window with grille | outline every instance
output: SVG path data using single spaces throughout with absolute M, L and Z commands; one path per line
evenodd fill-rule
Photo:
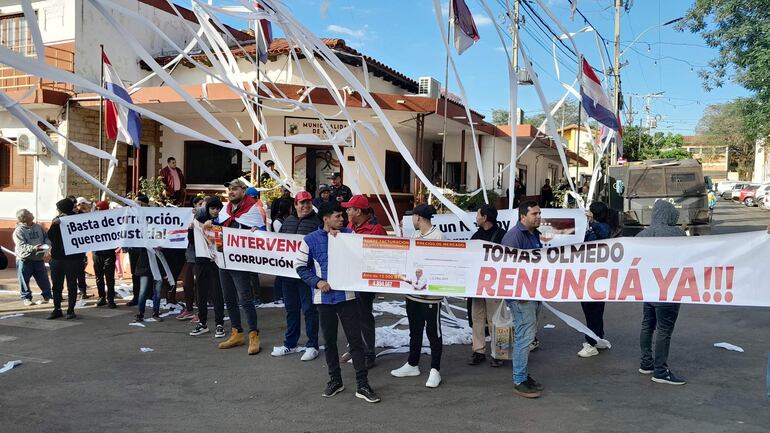
M 0 44 L 9 49 L 30 57 L 35 55 L 35 47 L 33 42 L 31 33 L 26 20 L 22 13 L 12 15 L 0 16 Z

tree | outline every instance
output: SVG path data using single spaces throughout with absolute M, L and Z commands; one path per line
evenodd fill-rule
M 694 4 L 688 11 L 684 19 L 678 26 L 678 30 L 687 30 L 701 35 L 708 46 L 718 49 L 718 56 L 709 62 L 709 67 L 698 72 L 707 90 L 722 86 L 728 78 L 755 93 L 755 99 L 744 101 L 746 105 L 753 105 L 753 109 L 745 113 L 746 117 L 744 122 L 747 128 L 745 132 L 751 140 L 770 134 L 770 34 L 767 30 L 770 26 L 770 8 L 767 0 L 695 0 Z
M 503 125 L 509 125 L 509 111 L 502 109 L 492 109 L 492 118 L 491 123 L 498 126 Z
M 681 134 L 675 134 L 658 132 L 651 136 L 646 132 L 645 128 L 629 125 L 624 127 L 623 132 L 623 141 L 624 155 L 628 161 L 637 161 L 653 159 L 686 159 L 692 156 L 687 150 L 683 148 L 684 138 Z
M 756 100 L 751 98 L 748 99 L 737 99 L 727 103 L 708 105 L 696 127 L 696 132 L 704 137 L 706 144 L 713 145 L 726 145 L 728 149 L 728 165 L 736 168 L 740 179 L 747 180 L 753 171 L 756 136 L 754 132 L 759 128 L 751 123 L 757 120 L 755 116 Z
M 553 117 L 556 123 L 557 128 L 578 123 L 578 102 L 573 100 L 567 99 L 555 113 Z M 525 123 L 533 125 L 537 128 L 542 124 L 546 117 L 544 112 L 534 114 L 533 116 L 525 116 Z M 553 109 L 557 102 L 553 102 L 549 103 L 549 111 Z M 582 118 L 584 125 L 587 119 L 584 114 Z

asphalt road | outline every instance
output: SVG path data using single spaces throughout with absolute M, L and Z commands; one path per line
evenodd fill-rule
M 606 309 L 605 327 L 613 348 L 587 360 L 576 356 L 583 338 L 547 312 L 541 322 L 555 324 L 555 329 L 539 329 L 542 348 L 530 356 L 530 373 L 547 387 L 541 399 L 529 400 L 512 395 L 510 362 L 502 368 L 466 365 L 470 346 L 445 346 L 441 372 L 445 382 L 437 389 L 425 388 L 429 363 L 423 356 L 421 377 L 396 379 L 388 373 L 405 362 L 405 355 L 384 355 L 370 374 L 370 382 L 383 398 L 380 404 L 368 404 L 354 397 L 354 372 L 349 365 L 342 368 L 347 390 L 330 400 L 320 396 L 327 379 L 323 356 L 311 362 L 301 362 L 298 354 L 274 359 L 269 353 L 272 346 L 281 344 L 284 327 L 283 309 L 259 309 L 263 351 L 256 356 L 247 356 L 245 347 L 225 351 L 217 349 L 214 336 L 187 337 L 191 324 L 169 320 L 142 328 L 130 326 L 134 311 L 124 307 L 115 310 L 81 309 L 78 321 L 44 321 L 45 314 L 36 311 L 17 318 L 0 320 L 0 364 L 19 358 L 25 363 L 0 375 L 0 432 L 177 432 L 458 431 L 597 432 L 601 431 L 742 432 L 766 432 L 770 427 L 770 410 L 765 382 L 770 341 L 769 311 L 759 308 L 708 306 L 683 306 L 672 341 L 670 368 L 690 381 L 681 387 L 656 384 L 637 372 L 641 304 L 608 305 Z M 770 212 L 721 202 L 715 217 L 714 232 L 725 233 L 764 229 L 770 221 Z M 745 354 L 714 348 L 716 342 L 728 342 L 745 348 Z M 579 305 L 559 304 L 563 311 L 582 319 Z M 378 317 L 378 327 L 394 323 L 397 317 L 388 314 Z M 757 276 L 757 284 L 767 284 L 766 276 Z M 143 354 L 141 347 L 150 347 L 155 351 Z

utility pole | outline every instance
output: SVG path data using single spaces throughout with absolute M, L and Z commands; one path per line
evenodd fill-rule
M 621 67 L 620 62 L 620 10 L 622 6 L 622 0 L 615 0 L 615 38 L 614 61 L 614 103 L 615 113 L 618 119 L 619 119 L 621 105 L 620 84 L 620 71 Z M 617 143 L 618 137 L 613 143 L 611 152 L 610 161 L 613 165 L 617 163 Z
M 509 172 L 508 199 L 508 208 L 513 209 L 515 193 L 515 184 L 517 172 L 516 162 L 518 154 L 517 137 L 516 133 L 518 121 L 517 91 L 512 94 L 509 109 L 509 123 L 511 127 L 512 142 Z M 512 50 L 512 68 L 515 75 L 514 85 L 518 86 L 519 77 L 518 70 L 518 33 L 519 11 L 519 0 L 513 0 L 513 13 L 511 18 L 511 8 L 510 1 L 506 0 L 506 6 L 507 12 L 511 20 Z

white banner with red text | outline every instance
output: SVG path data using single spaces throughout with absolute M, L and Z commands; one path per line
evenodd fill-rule
M 304 235 L 284 234 L 262 231 L 254 231 L 239 229 L 223 228 L 221 237 L 224 268 L 232 270 L 240 270 L 294 278 L 299 278 L 295 268 L 299 251 Z
M 551 301 L 663 302 L 753 306 L 770 306 L 770 288 L 757 278 L 756 269 L 763 269 L 766 258 L 770 256 L 770 236 L 763 231 L 736 234 L 692 237 L 646 238 L 624 238 L 532 250 L 521 250 L 481 241 L 442 241 L 342 234 L 329 239 L 329 282 L 333 289 L 400 294 L 413 294 Z
M 188 243 L 187 232 L 193 217 L 192 208 L 154 207 L 124 207 L 111 210 L 97 211 L 69 216 L 60 217 L 61 231 L 66 255 L 68 255 L 98 250 L 114 249 L 119 247 L 176 248 L 186 248 Z
M 584 210 L 575 209 L 541 208 L 541 224 L 539 228 L 541 241 L 544 247 L 569 245 L 583 242 L 587 226 L 587 219 Z M 454 214 L 435 214 L 431 221 L 444 235 L 447 240 L 468 240 L 478 229 L 478 225 L 469 226 L 465 224 Z M 507 232 L 519 222 L 518 209 L 498 209 L 497 225 Z M 402 224 L 404 237 L 411 237 L 415 230 L 412 220 L 412 216 L 403 216 Z M 468 212 L 469 219 L 473 220 L 476 214 L 475 212 Z

